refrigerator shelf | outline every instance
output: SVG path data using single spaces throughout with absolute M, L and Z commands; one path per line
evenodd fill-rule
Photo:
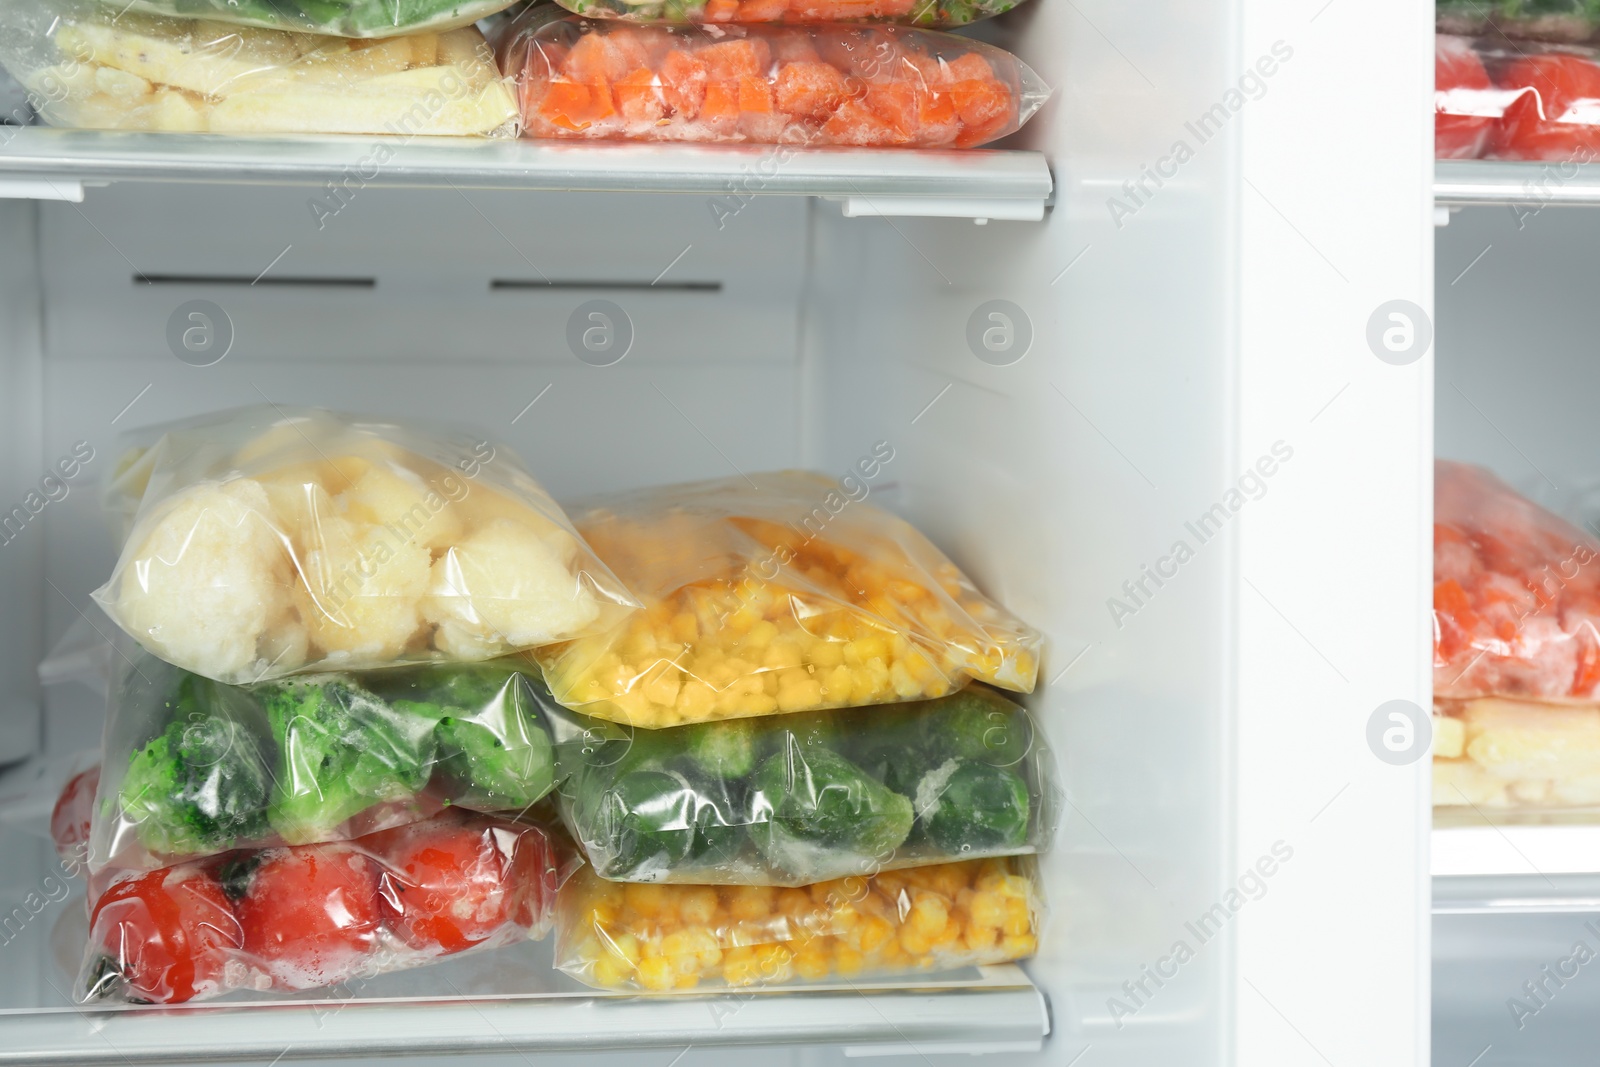
M 1558 162 L 1532 162 L 1477 160 L 1435 161 L 1434 198 L 1437 208 L 1457 208 L 1467 206 L 1503 206 L 1534 212 L 1545 206 L 1600 206 L 1600 166 Z
M 729 199 L 729 207 L 753 196 L 818 196 L 842 202 L 845 216 L 896 215 L 1021 220 L 1041 220 L 1054 185 L 1044 154 L 1030 151 L 931 151 L 635 144 L 562 145 L 527 142 L 339 136 L 252 138 L 0 127 L 0 196 L 82 201 L 85 188 L 121 181 L 297 185 L 321 188 L 443 188 L 493 190 L 684 193 Z
M 1596 899 L 1600 901 L 1600 825 L 1588 824 L 1509 824 L 1436 827 L 1431 837 L 1431 863 L 1436 899 L 1441 878 L 1514 878 L 1538 893 L 1552 893 L 1557 879 L 1570 876 L 1588 878 L 1596 887 Z

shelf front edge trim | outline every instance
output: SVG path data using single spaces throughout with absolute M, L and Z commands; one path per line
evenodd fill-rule
M 571 145 L 508 141 L 434 140 L 339 136 L 265 138 L 74 131 L 26 127 L 0 137 L 0 176 L 99 183 L 118 181 L 204 182 L 244 184 L 335 185 L 502 190 L 671 192 L 710 195 L 781 195 L 917 197 L 1048 200 L 1053 181 L 1044 155 L 1033 151 L 914 151 L 874 149 L 787 149 L 781 146 L 724 146 L 617 144 Z

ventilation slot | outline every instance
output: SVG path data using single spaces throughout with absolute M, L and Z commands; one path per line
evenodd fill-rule
M 651 291 L 704 292 L 722 292 L 723 284 L 719 281 L 655 282 L 610 281 L 493 279 L 490 283 L 490 291 L 565 290 L 602 291 Z
M 132 279 L 134 284 L 154 285 L 272 287 L 338 288 L 343 289 L 375 289 L 377 279 L 370 277 L 341 277 L 279 276 L 270 275 L 254 277 L 241 275 L 135 274 Z

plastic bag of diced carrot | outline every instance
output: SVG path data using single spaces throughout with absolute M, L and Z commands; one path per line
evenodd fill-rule
M 496 44 L 502 71 L 515 76 L 528 137 L 780 144 L 808 146 L 976 147 L 1016 131 L 1049 97 L 1050 91 L 1033 71 L 1012 55 L 976 41 L 928 31 L 851 25 L 675 27 L 551 17 L 549 7 L 530 9 L 499 32 Z
M 557 0 L 564 8 L 578 15 L 650 23 L 780 23 L 789 25 L 834 22 L 873 22 L 946 28 L 964 25 L 1005 12 L 1016 6 L 1018 0 Z

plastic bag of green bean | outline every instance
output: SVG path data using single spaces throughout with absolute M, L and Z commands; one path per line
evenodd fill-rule
M 618 881 L 797 886 L 845 876 L 966 859 L 1038 852 L 1053 830 L 1055 802 L 1054 763 L 1027 711 L 991 689 L 975 685 L 947 697 L 898 705 L 722 721 L 657 730 L 640 730 L 578 715 L 549 702 L 544 710 L 557 746 L 558 805 L 565 822 L 600 877 Z

